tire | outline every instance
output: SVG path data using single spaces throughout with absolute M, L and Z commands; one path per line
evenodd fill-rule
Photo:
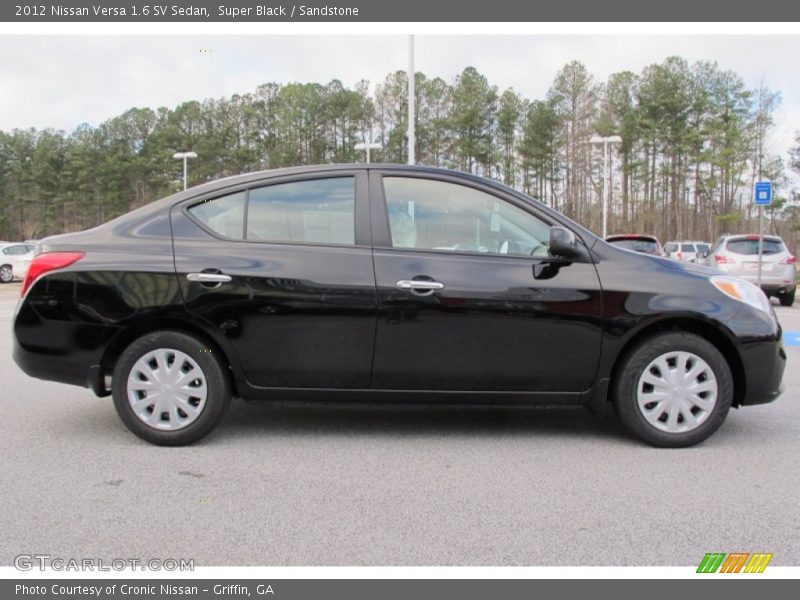
M 795 300 L 796 288 L 793 288 L 790 292 L 786 292 L 777 296 L 781 305 L 785 307 L 789 307 L 793 305 Z
M 176 446 L 191 444 L 208 434 L 219 422 L 230 403 L 231 387 L 222 358 L 217 351 L 193 336 L 175 331 L 162 331 L 145 335 L 131 343 L 123 352 L 113 370 L 112 393 L 116 411 L 127 427 L 140 438 L 157 445 Z M 181 391 L 173 394 L 173 388 Z
M 638 438 L 654 446 L 675 448 L 692 446 L 705 440 L 719 428 L 729 412 L 733 396 L 733 380 L 729 365 L 718 349 L 703 338 L 686 332 L 669 332 L 655 335 L 640 342 L 625 355 L 613 383 L 612 396 L 618 416 L 627 429 Z
M 0 283 L 9 283 L 13 281 L 13 270 L 11 265 L 2 265 L 0 268 Z

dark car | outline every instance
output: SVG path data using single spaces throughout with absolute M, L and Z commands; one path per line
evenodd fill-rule
M 619 247 L 636 252 L 658 256 L 667 256 L 658 240 L 655 236 L 643 234 L 616 234 L 605 237 L 607 242 Z
M 708 268 L 624 251 L 522 193 L 477 177 L 439 169 L 385 165 L 342 165 L 261 172 L 217 181 L 159 200 L 94 229 L 45 238 L 27 273 L 13 327 L 15 361 L 30 376 L 90 387 L 98 396 L 112 395 L 119 416 L 136 435 L 156 444 L 174 445 L 192 442 L 209 432 L 221 418 L 232 395 L 252 399 L 587 406 L 600 413 L 611 400 L 624 424 L 643 440 L 658 446 L 688 446 L 707 438 L 721 425 L 730 408 L 769 402 L 779 396 L 785 361 L 780 328 L 770 303 L 756 286 Z

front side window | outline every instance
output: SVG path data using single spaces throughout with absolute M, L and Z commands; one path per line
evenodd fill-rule
M 393 247 L 429 250 L 523 256 L 549 256 L 549 225 L 531 214 L 495 196 L 466 186 L 441 181 L 404 177 L 384 177 L 383 181 Z
M 353 245 L 355 236 L 355 189 L 353 176 L 335 178 L 300 181 L 269 186 L 250 190 L 247 221 L 247 239 L 257 241 L 307 243 L 321 243 Z

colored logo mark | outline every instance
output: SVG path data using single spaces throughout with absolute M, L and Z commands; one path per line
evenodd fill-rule
M 763 573 L 773 556 L 773 553 L 706 553 L 703 559 L 697 569 L 696 573 Z

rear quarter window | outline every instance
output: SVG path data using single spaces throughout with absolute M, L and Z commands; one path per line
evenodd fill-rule
M 246 193 L 243 191 L 221 197 L 204 201 L 189 208 L 189 212 L 199 221 L 209 229 L 222 236 L 235 239 L 243 239 L 244 233 L 244 221 Z

